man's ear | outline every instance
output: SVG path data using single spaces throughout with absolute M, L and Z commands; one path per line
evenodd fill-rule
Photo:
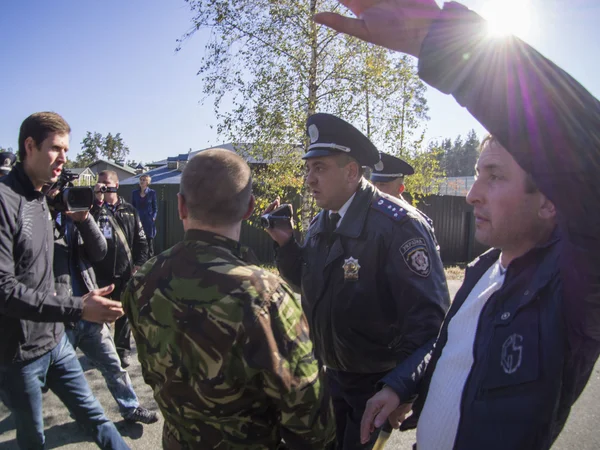
M 178 205 L 177 203 L 178 209 L 178 213 L 180 220 L 183 220 L 188 218 L 188 211 L 187 206 L 185 203 L 185 199 L 181 193 L 177 193 Z
M 403 184 L 402 183 L 399 187 L 399 195 L 401 195 L 405 190 L 405 185 Z
M 538 212 L 538 216 L 542 219 L 548 220 L 556 218 L 556 209 L 554 204 L 544 195 L 540 193 L 540 206 Z
M 348 177 L 350 181 L 354 181 L 359 179 L 360 177 L 360 167 L 358 163 L 354 161 L 352 161 L 346 166 L 348 170 Z
M 24 148 L 25 146 L 26 154 L 29 156 L 36 148 L 37 150 L 37 146 L 34 139 L 31 137 L 27 137 L 24 143 Z
M 254 210 L 255 206 L 255 199 L 254 195 L 251 195 L 248 206 L 248 209 L 244 215 L 242 220 L 247 220 L 252 214 Z

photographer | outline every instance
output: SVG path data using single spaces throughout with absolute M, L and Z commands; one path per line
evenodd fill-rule
M 107 252 L 107 243 L 96 223 L 88 211 L 66 212 L 53 212 L 55 219 L 54 264 L 53 263 L 57 293 L 83 295 L 97 288 L 96 278 L 91 262 L 103 260 Z M 127 371 L 123 369 L 108 325 L 89 322 L 83 319 L 76 323 L 67 324 L 67 335 L 75 350 L 79 347 L 86 356 L 100 371 L 106 382 L 108 388 L 117 403 L 121 415 L 127 422 L 155 423 L 158 419 L 158 414 L 140 406 L 138 399 Z M 49 197 L 54 198 L 58 191 L 50 192 Z
M 119 184 L 118 175 L 113 171 L 101 171 L 98 176 L 98 183 L 95 187 L 96 201 L 91 211 L 107 241 L 108 247 L 106 257 L 100 261 L 94 263 L 94 268 L 100 285 L 107 283 L 115 283 L 115 288 L 112 294 L 113 299 L 120 300 L 120 294 L 133 273 L 148 259 L 148 249 L 145 233 L 136 209 L 117 194 Z M 115 324 L 115 340 L 122 367 L 126 368 L 130 365 L 131 337 L 131 330 L 126 316 L 122 316 Z
M 44 184 L 56 182 L 62 171 L 69 145 L 70 126 L 57 113 L 45 112 L 31 115 L 22 123 L 19 136 L 19 153 L 20 161 L 11 172 L 0 181 L 0 397 L 11 412 L 15 422 L 19 447 L 25 449 L 43 448 L 45 441 L 42 408 L 42 388 L 44 384 L 58 396 L 101 448 L 112 449 L 128 448 L 113 423 L 106 417 L 102 408 L 91 391 L 75 352 L 65 335 L 63 322 L 83 320 L 100 323 L 115 320 L 123 314 L 120 304 L 102 297 L 111 293 L 112 286 L 92 291 L 82 297 L 55 294 L 52 268 L 53 256 L 52 224 L 45 197 L 41 191 Z

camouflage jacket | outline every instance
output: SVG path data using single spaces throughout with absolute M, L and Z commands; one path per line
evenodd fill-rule
M 324 449 L 334 437 L 334 421 L 330 402 L 309 339 L 308 326 L 299 301 L 288 286 L 275 275 L 241 261 L 239 242 L 205 231 L 191 230 L 186 233 L 184 240 L 146 264 L 133 277 L 122 297 L 122 302 L 131 324 L 145 381 L 151 386 L 165 420 L 165 432 L 175 444 L 166 447 L 204 449 Z

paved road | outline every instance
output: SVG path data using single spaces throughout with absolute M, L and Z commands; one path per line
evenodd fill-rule
M 585 391 L 575 406 L 564 431 L 553 448 L 563 450 L 571 449 L 586 450 L 600 450 L 600 364 L 598 364 Z M 161 447 L 162 420 L 152 425 L 128 425 L 121 420 L 115 403 L 106 388 L 104 381 L 97 370 L 92 369 L 83 355 L 80 359 L 91 387 L 110 417 L 114 421 L 130 447 L 135 450 L 157 449 Z M 44 395 L 44 414 L 47 449 L 85 450 L 98 448 L 79 429 L 69 416 L 68 412 L 55 395 L 50 392 Z M 15 439 L 16 435 L 10 414 L 0 402 L 0 450 L 18 450 Z M 143 380 L 139 364 L 134 357 L 134 362 L 130 368 L 129 372 L 138 395 L 142 404 L 151 409 L 157 410 L 151 391 Z M 410 450 L 415 439 L 414 432 L 394 433 L 385 448 L 392 450 Z M 459 286 L 460 282 L 450 282 L 450 289 L 453 295 Z

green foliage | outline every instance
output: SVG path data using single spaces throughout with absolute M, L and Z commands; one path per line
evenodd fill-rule
M 440 163 L 445 172 L 448 177 L 454 177 L 473 176 L 475 172 L 474 168 L 477 161 L 480 142 L 479 138 L 473 129 L 468 134 L 464 142 L 460 135 L 452 142 L 450 138 L 444 139 L 441 143 L 435 142 L 430 143 L 430 148 L 441 148 Z
M 73 163 L 72 167 L 86 167 L 98 160 L 102 158 L 104 159 L 123 162 L 129 153 L 129 149 L 125 144 L 119 132 L 114 136 L 109 132 L 105 138 L 101 133 L 95 132 L 93 133 L 88 131 L 85 137 L 81 143 L 82 148 Z
M 392 52 L 337 33 L 314 22 L 312 18 L 316 12 L 325 10 L 338 11 L 343 8 L 336 0 L 309 0 L 303 3 L 292 0 L 186 0 L 193 14 L 193 28 L 179 40 L 179 46 L 199 30 L 210 32 L 198 73 L 203 79 L 203 100 L 212 99 L 217 122 L 216 128 L 221 140 L 252 144 L 250 152 L 259 161 L 272 161 L 269 165 L 255 174 L 256 185 L 260 187 L 258 210 L 279 195 L 283 199 L 301 197 L 299 212 L 301 230 L 306 228 L 315 211 L 314 204 L 303 183 L 302 162 L 298 155 L 306 149 L 305 122 L 308 116 L 316 112 L 330 112 L 345 119 L 364 131 L 382 151 L 398 152 L 415 144 L 420 139 L 419 128 L 427 118 L 427 108 L 424 96 L 426 86 L 417 78 L 412 60 L 397 56 Z

